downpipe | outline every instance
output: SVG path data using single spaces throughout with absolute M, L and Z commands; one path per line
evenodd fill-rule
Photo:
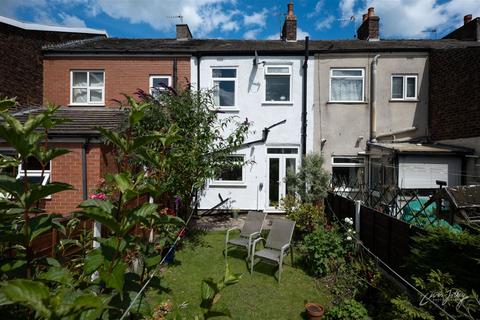
M 378 58 L 379 60 L 380 55 L 378 54 L 374 56 L 374 57 L 371 63 L 371 67 L 370 100 L 370 142 L 376 142 L 377 135 L 376 110 L 376 85 Z

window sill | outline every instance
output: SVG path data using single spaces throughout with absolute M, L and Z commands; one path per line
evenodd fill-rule
M 260 103 L 263 105 L 269 106 L 272 105 L 291 106 L 293 106 L 293 102 L 291 101 L 264 101 Z
M 365 104 L 365 105 L 369 103 L 366 101 L 327 101 L 326 104 L 343 104 L 352 105 Z
M 247 186 L 245 182 L 211 182 L 209 186 L 209 187 L 220 188 L 227 187 L 242 188 L 246 188 Z
M 230 107 L 219 107 L 214 110 L 216 111 L 228 113 L 230 112 L 235 113 L 240 112 L 240 109 L 238 108 L 232 107 L 234 108 Z
M 389 102 L 396 103 L 413 103 L 411 102 L 416 103 L 421 101 L 417 99 L 416 99 L 390 99 Z
M 105 104 L 103 103 L 101 104 L 69 104 L 68 107 L 105 107 Z

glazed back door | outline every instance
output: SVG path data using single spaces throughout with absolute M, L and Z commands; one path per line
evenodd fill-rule
M 285 180 L 288 171 L 296 172 L 298 161 L 298 148 L 294 147 L 282 148 L 284 147 L 267 147 L 267 186 L 266 190 L 267 194 L 266 201 L 267 199 L 266 207 L 268 211 L 281 211 L 280 205 L 281 199 L 292 192 Z

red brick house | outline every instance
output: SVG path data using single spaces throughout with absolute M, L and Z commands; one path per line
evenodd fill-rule
M 130 50 L 135 43 L 142 40 L 128 39 L 128 51 L 121 44 L 115 48 L 118 39 L 95 38 L 85 39 L 44 47 L 43 52 L 43 104 L 52 103 L 61 106 L 57 116 L 70 119 L 70 122 L 59 126 L 49 132 L 49 139 L 52 146 L 68 149 L 70 153 L 55 159 L 46 172 L 49 180 L 70 183 L 76 190 L 60 192 L 45 200 L 45 211 L 68 214 L 74 211 L 79 203 L 94 192 L 100 180 L 105 174 L 116 170 L 111 152 L 102 142 L 101 136 L 95 127 L 100 126 L 120 131 L 126 119 L 126 112 L 120 109 L 117 100 L 124 100 L 123 94 L 133 95 L 139 89 L 146 91 L 161 84 L 179 88 L 187 86 L 190 81 L 190 54 L 159 49 L 154 47 L 147 53 L 142 50 Z M 42 107 L 32 106 L 23 106 L 20 110 L 13 113 L 21 121 L 25 120 L 29 114 L 37 112 Z M 27 174 L 33 176 L 38 173 L 32 165 Z M 169 47 L 173 43 L 181 42 L 181 39 L 160 40 L 169 42 Z M 104 39 L 108 40 L 109 50 L 102 50 Z M 2 148 L 1 152 L 9 152 L 8 148 Z M 81 43 L 82 50 L 74 49 Z M 187 36 L 192 36 L 187 28 Z

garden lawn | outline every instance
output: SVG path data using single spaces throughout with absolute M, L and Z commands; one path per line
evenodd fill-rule
M 229 251 L 228 263 L 232 272 L 244 274 L 238 283 L 225 288 L 221 293 L 221 297 L 218 307 L 226 306 L 231 312 L 233 319 L 304 319 L 304 303 L 309 302 L 317 302 L 323 305 L 329 304 L 329 298 L 324 288 L 318 288 L 313 278 L 307 275 L 303 270 L 291 266 L 290 256 L 286 257 L 280 285 L 274 274 L 278 268 L 264 262 L 257 263 L 252 276 L 248 271 L 245 260 L 246 252 L 232 247 Z M 225 232 L 210 232 L 194 236 L 191 240 L 186 241 L 183 248 L 176 252 L 175 263 L 169 266 L 164 275 L 171 291 L 168 295 L 174 305 L 174 313 L 178 314 L 180 318 L 193 319 L 195 315 L 201 314 L 200 304 L 201 298 L 201 280 L 210 277 L 217 280 L 223 277 L 225 269 L 225 260 L 222 252 L 224 248 Z M 182 303 L 185 307 L 179 307 Z

